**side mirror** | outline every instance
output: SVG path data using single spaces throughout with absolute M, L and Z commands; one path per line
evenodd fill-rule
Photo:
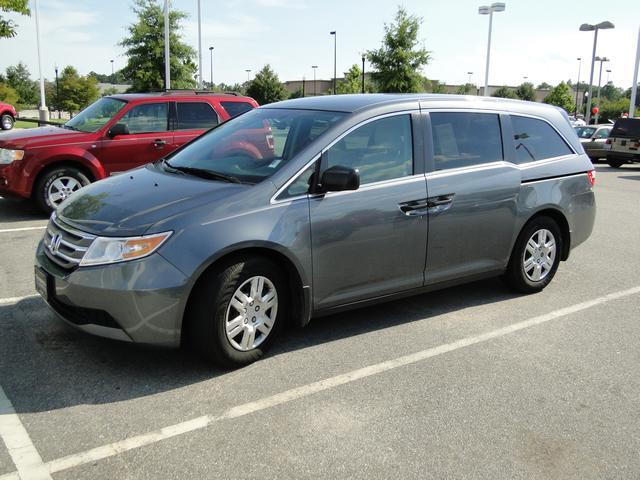
M 320 183 L 322 192 L 357 190 L 360 185 L 360 179 L 359 172 L 352 168 L 336 165 L 325 170 L 322 174 Z
M 121 123 L 117 123 L 110 128 L 107 133 L 107 137 L 114 138 L 115 136 L 122 135 L 127 135 L 129 134 L 129 130 L 128 125 Z

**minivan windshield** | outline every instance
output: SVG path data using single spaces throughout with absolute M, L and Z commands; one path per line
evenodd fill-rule
M 178 172 L 195 175 L 214 180 L 238 182 L 255 184 L 271 176 L 281 168 L 314 140 L 344 117 L 346 113 L 323 111 L 260 108 L 253 110 L 222 124 L 165 159 L 165 170 L 169 172 Z
M 67 128 L 88 133 L 92 133 L 97 131 L 107 123 L 116 114 L 126 105 L 126 101 L 108 97 L 103 97 L 89 106 L 63 125 Z

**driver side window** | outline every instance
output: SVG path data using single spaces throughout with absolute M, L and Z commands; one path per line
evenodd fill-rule
M 367 123 L 345 136 L 325 152 L 327 160 L 327 168 L 338 165 L 355 169 L 359 171 L 361 185 L 413 175 L 413 149 L 411 119 L 410 114 L 402 114 L 388 117 Z
M 162 103 L 146 103 L 134 107 L 125 114 L 117 123 L 126 124 L 131 134 L 140 133 L 147 133 L 164 132 L 168 131 L 168 104 L 164 102 Z

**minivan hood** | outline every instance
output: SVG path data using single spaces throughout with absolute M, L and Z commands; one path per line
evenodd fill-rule
M 56 144 L 62 143 L 83 141 L 87 137 L 91 135 L 96 135 L 52 126 L 41 127 L 19 130 L 13 130 L 6 132 L 0 136 L 0 147 L 5 147 L 22 149 L 27 147 L 50 146 L 53 139 Z
M 98 235 L 111 236 L 135 236 L 144 234 L 152 225 L 164 219 L 205 204 L 209 204 L 251 188 L 250 185 L 225 183 L 186 175 L 174 174 L 162 171 L 160 166 L 150 164 L 97 182 L 83 188 L 59 206 L 56 213 L 62 221 L 82 231 Z

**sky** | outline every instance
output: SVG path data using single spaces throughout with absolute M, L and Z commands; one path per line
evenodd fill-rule
M 366 0 L 201 0 L 202 15 L 203 75 L 206 81 L 210 76 L 210 46 L 214 47 L 213 56 L 214 82 L 232 83 L 246 81 L 245 69 L 252 69 L 251 75 L 269 62 L 282 80 L 313 79 L 312 65 L 318 65 L 317 79 L 330 79 L 333 75 L 333 38 L 328 32 L 337 30 L 337 54 L 338 76 L 355 63 L 360 63 L 362 52 L 380 47 L 384 32 L 384 24 L 392 21 L 399 4 L 423 20 L 419 40 L 431 54 L 431 61 L 422 71 L 425 76 L 451 84 L 468 82 L 470 71 L 472 83 L 483 85 L 489 18 L 478 14 L 482 0 Z M 640 16 L 640 0 L 506 0 L 506 11 L 494 14 L 489 84 L 494 85 L 518 85 L 526 79 L 536 85 L 544 81 L 555 85 L 563 80 L 576 80 L 579 66 L 578 57 L 582 57 L 581 81 L 588 80 L 594 32 L 579 32 L 579 24 L 609 20 L 616 28 L 599 32 L 597 55 L 610 58 L 603 69 L 603 85 L 610 68 L 610 80 L 624 88 L 631 87 Z M 117 70 L 127 62 L 119 43 L 127 34 L 126 26 L 136 21 L 129 0 L 39 0 L 43 75 L 49 79 L 54 78 L 54 66 L 74 65 L 82 75 L 92 71 L 110 74 L 112 58 Z M 20 61 L 25 62 L 35 79 L 38 75 L 34 14 L 30 17 L 8 15 L 19 25 L 17 38 L 0 39 L 0 71 Z M 197 50 L 197 0 L 172 0 L 172 7 L 186 12 L 190 16 L 184 23 L 183 38 Z

